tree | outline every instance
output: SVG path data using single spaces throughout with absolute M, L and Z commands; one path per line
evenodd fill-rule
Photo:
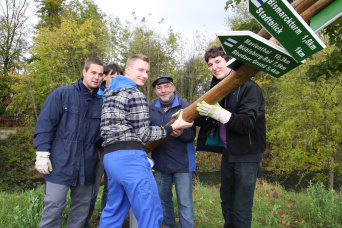
M 133 54 L 139 53 L 148 56 L 150 60 L 150 72 L 149 82 L 153 81 L 157 77 L 161 75 L 168 75 L 173 76 L 174 69 L 177 65 L 176 60 L 174 56 L 178 47 L 177 44 L 177 34 L 174 33 L 172 29 L 170 29 L 167 36 L 163 36 L 157 33 L 153 28 L 149 28 L 148 23 L 147 17 L 143 17 L 140 21 L 132 12 L 133 17 L 133 21 L 127 21 L 125 27 L 126 32 L 125 37 L 126 43 L 122 43 L 127 47 L 122 49 L 122 54 L 121 52 L 122 60 L 125 61 Z M 145 83 L 147 85 L 141 88 L 142 92 L 146 95 L 148 101 L 152 101 L 153 98 L 156 97 L 151 86 L 151 83 Z
M 27 18 L 28 20 L 27 10 L 29 5 L 26 0 L 0 0 L 0 51 L 1 59 L 0 66 L 1 72 L 0 89 L 0 116 L 4 113 L 6 107 L 10 102 L 11 95 L 12 95 L 11 86 L 14 82 L 12 76 L 10 75 L 21 69 L 20 65 L 24 62 L 24 56 L 28 46 L 27 41 Z
M 308 68 L 322 61 L 323 57 L 328 55 L 333 51 L 331 47 L 326 50 L 322 51 L 314 56 L 305 64 L 301 66 L 275 81 L 279 85 L 277 95 L 273 94 L 277 100 L 277 104 L 267 116 L 268 126 L 267 139 L 271 146 L 272 156 L 271 166 L 275 169 L 289 173 L 295 170 L 310 172 L 318 172 L 317 177 L 321 180 L 328 181 L 328 187 L 333 188 L 334 174 L 342 175 L 342 169 L 341 149 L 342 141 L 342 105 L 340 101 L 340 92 L 342 89 L 342 75 L 327 80 L 320 78 L 315 82 L 310 82 L 305 73 Z M 328 175 L 324 172 L 329 171 Z
M 15 93 L 14 97 L 14 101 L 9 107 L 12 112 L 21 112 L 32 118 L 37 118 L 43 102 L 49 93 L 56 88 L 77 81 L 82 75 L 82 71 L 85 60 L 89 57 L 96 57 L 101 58 L 105 52 L 107 37 L 107 29 L 104 23 L 98 19 L 101 18 L 93 11 L 88 11 L 88 9 L 96 9 L 92 2 L 87 1 L 84 6 L 81 4 L 74 8 L 71 6 L 62 18 L 60 26 L 51 30 L 47 27 L 42 27 L 37 30 L 37 34 L 33 39 L 34 44 L 30 51 L 33 57 L 31 64 L 27 66 L 27 72 L 17 76 L 19 83 L 14 86 Z M 78 12 L 82 8 L 86 12 Z
M 312 81 L 317 81 L 319 77 L 323 76 L 327 79 L 338 76 L 342 73 L 342 17 L 341 17 L 322 31 L 323 35 L 327 36 L 330 45 L 334 46 L 334 50 L 330 53 L 328 55 L 325 59 L 317 64 L 310 67 L 306 74 Z
M 251 16 L 247 10 L 247 2 L 243 0 L 233 1 L 235 0 L 231 0 L 226 2 L 226 6 L 225 8 L 226 10 L 231 9 L 233 13 L 233 15 L 228 17 L 225 22 L 229 28 L 234 31 L 248 30 L 253 32 L 256 33 L 262 28 L 260 24 Z
M 36 27 L 38 29 L 44 27 L 45 27 L 51 30 L 55 27 L 59 27 L 61 23 L 62 19 L 62 12 L 63 14 L 65 0 L 36 0 L 38 6 L 37 14 L 40 19 Z

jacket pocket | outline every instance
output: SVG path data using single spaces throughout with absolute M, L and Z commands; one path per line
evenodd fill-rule
M 91 112 L 90 121 L 90 125 L 88 131 L 88 136 L 90 136 L 90 138 L 94 138 L 90 141 L 95 143 L 100 140 L 101 136 L 100 135 L 100 131 L 101 115 L 101 111 L 93 111 Z
M 81 114 L 78 106 L 64 105 L 63 108 L 64 113 L 61 119 L 61 123 L 67 131 L 72 132 L 78 132 L 79 130 L 79 123 Z

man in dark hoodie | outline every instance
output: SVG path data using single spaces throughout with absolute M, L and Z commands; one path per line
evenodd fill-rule
M 104 167 L 103 160 L 104 152 L 103 147 L 99 147 L 99 153 L 100 159 L 97 165 L 96 170 L 96 174 L 94 188 L 94 192 L 92 197 L 88 215 L 84 226 L 85 228 L 89 227 L 89 220 L 93 214 L 97 197 L 101 181 L 103 174 L 104 174 L 104 185 L 103 192 L 101 200 L 101 211 L 104 208 L 107 201 L 108 189 L 108 183 L 107 176 L 106 172 L 104 172 Z M 119 65 L 115 63 L 108 65 L 104 67 L 103 80 L 98 91 L 98 95 L 99 95 L 103 98 L 103 94 L 105 89 L 109 86 L 111 80 L 117 75 L 122 75 L 123 73 Z
M 128 212 L 131 206 L 138 223 L 138 227 L 143 228 L 160 227 L 163 219 L 163 214 L 156 184 L 152 172 L 153 161 L 147 155 L 144 149 L 147 142 L 157 140 L 165 137 L 174 130 L 183 129 L 192 126 L 192 123 L 185 122 L 182 118 L 182 111 L 179 117 L 173 124 L 166 126 L 150 126 L 150 122 L 148 104 L 145 96 L 138 88 L 138 86 L 143 86 L 147 80 L 150 67 L 149 60 L 146 56 L 137 54 L 130 57 L 127 61 L 125 69 L 125 76 L 119 75 L 114 77 L 104 95 L 104 101 L 101 119 L 101 134 L 104 140 L 103 145 L 105 153 L 104 158 L 104 165 L 108 178 L 108 194 L 107 203 L 102 212 L 100 223 L 100 227 L 121 227 Z
M 222 211 L 225 221 L 224 227 L 236 227 L 240 228 L 251 227 L 253 200 L 256 182 L 259 171 L 263 153 L 266 147 L 266 132 L 265 109 L 264 99 L 260 88 L 254 81 L 249 80 L 224 98 L 220 102 L 213 105 L 209 105 L 204 101 L 197 104 L 197 110 L 201 116 L 195 120 L 195 124 L 201 127 L 197 142 L 198 142 L 196 150 L 201 151 L 209 151 L 223 153 L 221 167 L 221 186 L 220 191 Z M 231 58 L 219 47 L 215 46 L 206 51 L 205 58 L 210 71 L 213 75 L 211 88 L 231 74 L 232 70 L 225 65 Z
M 63 218 L 62 214 L 66 207 L 68 189 L 71 189 L 71 199 L 69 213 L 67 223 L 68 228 L 78 228 L 84 226 L 89 208 L 95 179 L 95 171 L 98 160 L 98 145 L 101 141 L 100 128 L 101 109 L 103 100 L 97 93 L 98 87 L 102 80 L 103 70 L 103 65 L 100 60 L 91 58 L 86 60 L 83 71 L 83 78 L 76 82 L 70 85 L 60 87 L 52 91 L 45 100 L 35 127 L 33 145 L 37 150 L 35 167 L 40 173 L 44 174 L 45 184 L 45 197 L 44 201 L 45 205 L 40 223 L 40 227 L 62 227 Z

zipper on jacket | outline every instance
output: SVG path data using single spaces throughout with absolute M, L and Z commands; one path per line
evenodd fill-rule
M 250 134 L 249 132 L 249 140 L 251 146 L 252 144 Z

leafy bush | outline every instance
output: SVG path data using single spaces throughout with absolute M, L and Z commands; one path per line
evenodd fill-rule
M 27 179 L 33 175 L 38 173 L 34 171 L 35 151 L 32 145 L 33 139 L 33 127 L 27 126 L 23 128 L 17 128 L 17 134 L 11 134 L 8 138 L 4 140 L 0 140 L 0 163 L 2 164 L 0 168 L 0 178 L 2 181 L 0 184 L 0 188 L 6 188 L 6 187 Z
M 317 227 L 342 227 L 342 219 L 341 215 L 342 209 L 342 193 L 337 198 L 336 195 L 337 195 L 333 189 L 326 190 L 323 183 L 318 183 L 314 184 L 310 183 L 310 185 L 307 189 L 307 194 L 310 198 L 311 209 L 309 213 L 310 219 L 311 224 L 317 224 Z

